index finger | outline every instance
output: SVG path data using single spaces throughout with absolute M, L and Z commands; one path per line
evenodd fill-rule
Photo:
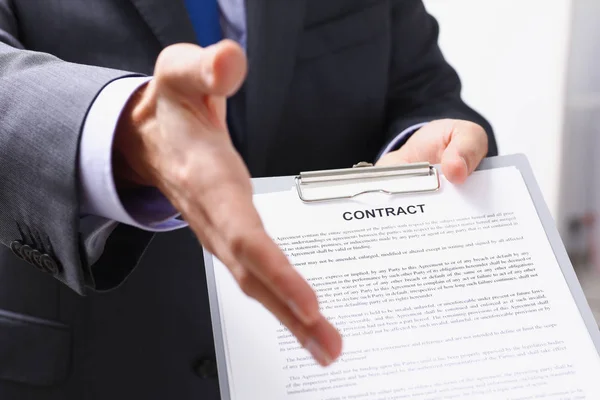
M 213 160 L 221 173 L 216 172 L 211 184 L 204 186 L 204 190 L 199 192 L 205 215 L 213 233 L 208 240 L 222 242 L 215 245 L 225 257 L 244 266 L 251 274 L 255 276 L 286 305 L 305 325 L 312 325 L 321 317 L 317 297 L 312 288 L 289 261 L 283 252 L 266 232 L 252 201 L 252 192 L 248 176 L 239 172 L 242 168 L 235 168 L 240 161 L 238 157 L 234 157 L 227 162 L 222 153 L 218 160 Z
M 321 318 L 317 297 L 312 288 L 290 262 L 282 251 L 267 234 L 263 228 L 243 233 L 234 248 L 236 256 L 241 260 L 242 264 L 280 298 L 304 325 L 310 326 Z

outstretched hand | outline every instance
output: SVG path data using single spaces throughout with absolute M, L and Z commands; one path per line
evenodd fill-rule
M 242 159 L 233 146 L 228 133 L 226 121 L 226 99 L 237 91 L 246 77 L 247 61 L 242 49 L 232 41 L 225 40 L 206 49 L 190 44 L 176 44 L 164 50 L 157 61 L 154 78 L 127 107 L 115 137 L 115 155 L 124 165 L 119 175 L 137 184 L 157 187 L 181 213 L 204 247 L 221 260 L 232 273 L 244 293 L 260 302 L 284 324 L 321 365 L 328 365 L 340 355 L 342 343 L 341 335 L 320 312 L 316 294 L 265 231 L 253 203 L 250 175 Z

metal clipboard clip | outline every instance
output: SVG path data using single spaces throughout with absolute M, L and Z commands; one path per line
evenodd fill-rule
M 342 169 L 319 171 L 303 172 L 295 178 L 295 184 L 300 200 L 306 203 L 320 202 L 336 200 L 350 199 L 368 193 L 383 193 L 389 195 L 398 195 L 403 194 L 437 192 L 441 186 L 439 174 L 436 168 L 428 163 L 416 163 L 397 166 L 377 167 L 365 162 L 361 162 L 348 169 Z M 312 197 L 306 193 L 317 188 L 336 188 L 334 195 L 331 190 Z M 418 184 L 405 185 L 405 181 L 399 182 L 405 179 L 420 178 Z M 359 184 L 360 188 L 351 188 Z M 421 178 L 428 178 L 425 183 Z

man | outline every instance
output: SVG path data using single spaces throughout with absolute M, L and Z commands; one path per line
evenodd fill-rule
M 251 0 L 81 0 L 59 1 L 0 0 L 0 238 L 4 246 L 0 253 L 0 399 L 118 399 L 141 398 L 214 399 L 219 396 L 200 242 L 224 261 L 243 290 L 274 313 L 323 366 L 333 362 L 342 350 L 342 338 L 320 313 L 315 295 L 264 231 L 252 205 L 250 177 L 285 175 L 307 170 L 348 167 L 362 160 L 390 164 L 421 161 L 441 162 L 445 175 L 456 184 L 464 181 L 485 155 L 497 153 L 490 124 L 460 100 L 460 81 L 437 47 L 437 27 L 420 0 Z

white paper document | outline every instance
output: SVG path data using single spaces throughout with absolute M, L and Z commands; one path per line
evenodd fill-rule
M 344 340 L 342 357 L 329 368 L 319 367 L 288 331 L 262 306 L 244 295 L 225 267 L 215 259 L 215 276 L 231 400 L 377 400 L 508 399 L 513 400 L 562 399 L 600 399 L 600 359 L 552 250 L 520 172 L 515 166 L 475 172 L 464 185 L 455 186 L 442 179 L 442 189 L 436 193 L 398 196 L 366 195 L 350 200 L 304 205 L 294 190 L 255 196 L 255 203 L 269 233 L 317 293 L 323 313 L 340 331 Z

